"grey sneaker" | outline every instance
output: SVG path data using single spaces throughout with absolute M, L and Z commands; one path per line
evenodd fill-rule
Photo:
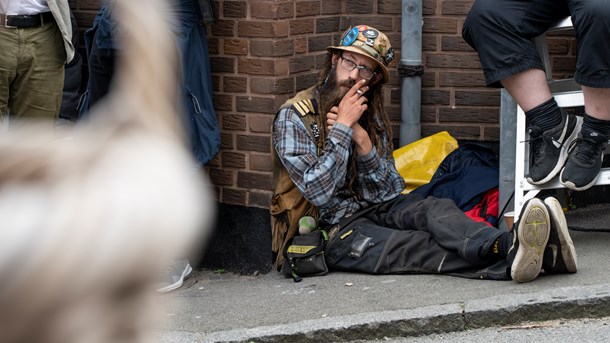
M 532 184 L 543 184 L 549 181 L 559 173 L 563 167 L 568 156 L 568 146 L 577 136 L 577 129 L 578 119 L 573 115 L 568 115 L 562 111 L 562 123 L 556 127 L 543 132 L 538 126 L 528 126 L 528 132 L 530 137 L 529 144 L 529 174 L 527 177 L 527 181 Z
M 173 261 L 167 268 L 166 272 L 163 276 L 164 280 L 157 285 L 157 292 L 165 293 L 180 288 L 183 284 L 184 280 L 192 273 L 192 268 L 187 260 Z
M 580 137 L 573 142 L 570 146 L 569 153 L 569 157 L 565 166 L 561 172 L 560 183 L 567 188 L 577 191 L 585 190 L 591 187 L 596 181 L 602 165 L 605 150 L 608 140 L 597 133 L 589 130 L 583 129 L 580 134 Z
M 549 213 L 551 226 L 550 235 L 544 254 L 542 267 L 547 274 L 566 273 L 577 273 L 577 257 L 574 245 L 569 233 L 566 218 L 559 202 L 556 198 L 548 197 L 544 201 Z
M 543 202 L 540 199 L 532 198 L 524 205 L 518 221 L 514 226 L 513 233 L 513 244 L 510 249 L 508 255 L 508 261 L 512 260 L 511 269 L 511 275 L 513 280 L 520 283 L 532 281 L 538 276 L 542 268 L 543 256 L 549 237 L 550 231 L 550 222 L 548 210 Z

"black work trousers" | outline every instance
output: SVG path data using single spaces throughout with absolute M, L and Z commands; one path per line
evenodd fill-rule
M 333 234 L 326 247 L 325 253 L 328 266 L 335 270 L 355 271 L 373 274 L 396 274 L 411 273 L 446 274 L 466 277 L 490 279 L 510 279 L 507 269 L 509 265 L 504 259 L 500 260 L 492 258 L 489 253 L 494 241 L 501 235 L 502 231 L 471 219 L 460 210 L 452 200 L 432 197 L 423 198 L 414 194 L 399 196 L 392 200 L 356 214 L 340 223 L 338 233 Z
M 546 31 L 555 22 L 568 16 L 572 17 L 577 43 L 577 63 L 574 76 L 577 83 L 585 86 L 610 89 L 610 44 L 606 44 L 610 36 L 610 1 L 606 0 L 477 0 L 472 7 L 463 26 L 462 37 L 478 52 L 488 86 L 499 87 L 501 80 L 532 68 L 543 69 L 542 62 L 534 44 L 533 39 Z

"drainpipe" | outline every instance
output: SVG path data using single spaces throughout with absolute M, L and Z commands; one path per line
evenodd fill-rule
M 421 138 L 421 126 L 420 122 L 421 100 L 421 75 L 423 74 L 422 55 L 422 0 L 402 0 L 402 21 L 401 26 L 402 30 L 401 39 L 401 59 L 398 68 L 399 75 L 401 79 L 401 111 L 400 134 L 400 146 L 404 146 Z

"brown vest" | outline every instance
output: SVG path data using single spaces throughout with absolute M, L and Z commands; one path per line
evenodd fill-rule
M 271 141 L 273 172 L 273 184 L 274 192 L 270 204 L 272 231 L 272 251 L 278 254 L 275 262 L 276 268 L 280 268 L 284 260 L 283 252 L 286 242 L 298 233 L 298 220 L 304 216 L 311 216 L 318 220 L 318 209 L 307 201 L 293 182 L 277 154 Z M 282 109 L 290 107 L 298 113 L 313 140 L 316 142 L 318 153 L 320 155 L 323 145 L 322 139 L 320 139 L 319 130 L 323 130 L 322 119 L 318 112 L 315 86 L 300 92 L 290 99 L 279 108 Z

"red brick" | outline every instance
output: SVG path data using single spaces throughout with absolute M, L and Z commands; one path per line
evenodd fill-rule
M 243 112 L 266 113 L 275 113 L 276 106 L 274 98 L 265 97 L 249 96 L 238 96 L 236 99 L 236 107 L 238 112 Z
M 222 151 L 222 167 L 226 168 L 245 169 L 246 167 L 246 154 L 242 153 L 227 151 Z
M 301 55 L 290 59 L 290 74 L 306 71 L 312 70 L 315 66 L 315 57 L 310 55 Z
M 422 3 L 422 14 L 425 16 L 430 16 L 436 14 L 438 5 L 436 0 L 424 0 Z
M 244 39 L 223 39 L 223 49 L 225 54 L 236 55 L 247 55 L 248 51 L 248 40 Z
M 299 74 L 296 78 L 296 91 L 300 91 L 308 88 L 316 84 L 318 79 L 318 72 L 310 72 L 312 73 L 303 74 Z
M 272 40 L 252 40 L 250 44 L 250 52 L 252 56 L 263 57 L 274 57 L 289 56 L 294 54 L 294 39 L 288 39 L 280 40 L 274 39 Z
M 229 150 L 234 149 L 236 148 L 235 143 L 234 134 L 231 133 L 221 132 L 221 150 Z
M 472 72 L 451 72 L 441 71 L 439 74 L 439 85 L 442 87 L 468 87 L 479 86 L 483 87 L 486 85 L 484 76 L 482 71 Z
M 295 17 L 315 16 L 320 14 L 321 10 L 321 1 L 316 0 L 314 1 L 296 1 L 296 10 Z
M 463 16 L 467 15 L 475 0 L 468 0 L 464 1 L 458 0 L 442 0 L 442 8 L 441 13 L 444 15 L 454 15 Z
M 500 130 L 499 126 L 483 126 L 483 133 L 482 140 L 487 141 L 493 141 L 497 142 L 500 141 Z
M 208 51 L 210 56 L 217 55 L 220 53 L 220 39 L 212 37 L 208 37 L 207 42 L 208 47 Z
M 402 13 L 402 1 L 392 0 L 379 0 L 378 3 L 378 10 L 379 14 L 388 14 L 401 15 Z
M 242 77 L 225 76 L 223 79 L 223 92 L 241 93 L 245 93 L 247 90 L 247 84 L 248 80 L 246 77 Z
M 266 153 L 270 153 L 270 146 L 269 135 L 262 136 L 248 135 L 237 135 L 237 149 L 244 151 L 254 151 Z
M 290 34 L 292 35 L 307 34 L 314 33 L 315 25 L 315 20 L 310 18 L 308 19 L 299 19 L 291 21 L 290 26 Z
M 242 74 L 259 75 L 265 75 L 269 76 L 276 75 L 286 75 L 288 72 L 288 61 L 277 59 L 249 58 L 240 58 L 238 61 L 238 73 Z
M 425 56 L 425 64 L 427 68 L 456 68 L 463 69 L 467 68 L 472 69 L 480 69 L 481 67 L 480 62 L 477 55 L 473 54 L 455 54 L 443 53 L 439 54 L 433 53 L 427 53 Z
M 211 31 L 213 36 L 220 37 L 233 37 L 235 34 L 237 26 L 237 20 L 219 20 L 218 22 L 211 26 Z
M 438 123 L 438 118 L 437 111 L 435 106 L 422 106 L 421 111 L 421 122 L 424 123 Z
M 481 137 L 481 130 L 479 126 L 475 126 L 441 125 L 432 125 L 426 124 L 422 126 L 422 137 L 426 137 L 436 133 L 444 131 L 448 131 L 450 135 L 456 139 L 461 140 L 479 140 Z
M 213 183 L 218 186 L 231 186 L 234 184 L 235 180 L 235 175 L 236 173 L 232 171 L 216 169 L 217 168 L 211 168 L 210 171 L 210 178 Z
M 472 107 L 468 106 L 456 106 L 452 107 L 443 107 L 439 108 L 439 122 L 455 122 L 478 123 L 487 123 L 494 124 L 499 122 L 499 108 Z
M 257 21 L 239 21 L 237 27 L 238 25 L 238 35 L 241 37 L 264 38 L 274 38 L 287 37 L 289 33 L 289 24 L 286 22 L 279 22 Z
M 340 0 L 323 0 L 325 1 L 320 1 L 322 6 L 321 10 L 321 14 L 324 15 L 328 15 L 339 14 L 341 10 L 341 5 L 342 1 Z
M 244 115 L 230 114 L 223 114 L 221 118 L 221 126 L 223 130 L 240 131 L 246 131 L 246 118 Z
M 553 57 L 552 60 L 552 66 L 553 70 L 558 71 L 569 71 L 571 72 L 575 70 L 576 64 L 576 57 L 572 56 L 568 57 Z
M 213 73 L 235 73 L 235 64 L 236 59 L 233 57 L 210 57 L 210 62 L 211 68 Z
M 250 153 L 248 161 L 249 161 L 249 166 L 251 170 L 258 171 L 272 171 L 273 169 L 271 158 L 270 154 L 266 154 Z
M 475 52 L 464 40 L 461 36 L 442 36 L 441 41 L 442 41 L 441 46 L 442 51 L 460 51 Z
M 272 177 L 267 173 L 257 173 L 251 172 L 239 171 L 238 174 L 237 186 L 248 189 L 257 189 L 270 190 L 272 187 Z
M 422 50 L 425 51 L 435 51 L 438 49 L 437 36 L 438 35 L 426 34 L 422 34 Z
M 247 1 L 223 1 L 222 13 L 224 17 L 233 18 L 245 18 L 247 15 Z
M 421 78 L 422 87 L 434 87 L 439 86 L 436 84 L 437 78 L 437 73 L 433 70 L 429 69 L 425 69 L 424 73 Z
M 311 52 L 324 51 L 325 53 L 328 46 L 333 46 L 332 35 L 325 35 L 323 36 L 319 35 L 317 36 L 309 37 L 308 40 L 308 51 Z
M 233 109 L 233 101 L 234 97 L 230 95 L 220 94 L 214 94 L 213 99 L 214 108 L 218 111 L 232 111 Z
M 566 54 L 570 52 L 570 46 L 571 40 L 559 38 L 549 38 L 551 37 L 547 38 L 547 44 L 549 52 L 551 55 L 558 54 Z
M 277 3 L 273 1 L 258 1 L 251 1 L 251 17 L 259 19 L 281 19 L 290 18 L 294 16 L 294 6 L 292 2 L 283 2 Z
M 346 0 L 345 2 L 345 6 L 349 9 L 349 13 L 354 14 L 368 14 L 373 13 L 373 1 L 350 0 Z
M 273 120 L 275 116 L 263 115 L 250 115 L 248 118 L 248 127 L 251 132 L 256 133 L 270 133 Z
M 294 41 L 295 43 L 294 49 L 295 54 L 304 53 L 308 51 L 308 39 L 305 37 L 295 37 Z
M 422 92 L 422 96 L 421 103 L 426 105 L 430 105 L 434 104 L 439 105 L 449 105 L 450 101 L 450 91 L 435 90 L 431 90 L 423 89 Z
M 457 33 L 457 20 L 452 18 L 437 18 L 429 17 L 424 20 L 423 28 L 423 32 L 428 33 Z
M 222 188 L 221 195 L 221 202 L 225 204 L 238 205 L 247 206 L 246 198 L 247 200 L 247 191 L 243 190 L 227 188 Z
M 499 90 L 484 90 L 468 91 L 456 90 L 455 93 L 455 105 L 458 106 L 464 105 L 465 106 L 499 106 L 500 100 L 500 94 Z
M 269 77 L 252 77 L 250 81 L 250 92 L 257 94 L 275 94 L 294 93 L 294 77 L 281 78 Z
M 315 21 L 315 26 L 316 30 L 314 31 L 318 34 L 323 33 L 331 33 L 336 34 L 340 29 L 340 19 L 335 17 L 326 17 L 328 18 L 322 17 L 324 18 L 317 18 Z M 332 40 L 332 36 L 328 38 Z

